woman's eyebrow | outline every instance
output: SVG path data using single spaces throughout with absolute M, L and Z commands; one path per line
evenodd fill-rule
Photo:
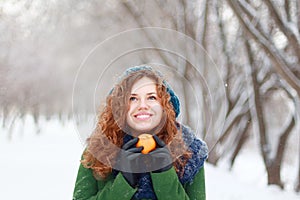
M 157 95 L 157 93 L 155 92 L 148 92 L 150 93 L 146 93 L 146 95 Z M 132 96 L 138 96 L 138 94 L 134 93 L 129 94 Z
M 147 93 L 147 95 L 156 95 L 158 93 L 154 92 L 151 92 Z

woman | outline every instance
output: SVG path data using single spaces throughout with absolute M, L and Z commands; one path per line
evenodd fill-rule
M 204 162 L 207 157 L 207 147 L 205 143 L 196 137 L 189 128 L 175 121 L 180 111 L 178 98 L 170 87 L 160 74 L 148 66 L 141 66 L 128 69 L 119 83 L 115 85 L 106 100 L 106 105 L 99 116 L 97 126 L 94 132 L 89 138 L 87 147 L 83 154 L 74 189 L 73 199 L 77 200 L 150 199 L 176 199 L 180 200 L 187 199 L 205 200 Z M 137 147 L 138 136 L 144 133 L 152 134 L 157 147 L 147 154 L 142 153 L 143 147 Z

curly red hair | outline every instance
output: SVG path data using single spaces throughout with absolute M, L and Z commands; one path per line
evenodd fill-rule
M 162 129 L 156 135 L 168 145 L 172 156 L 175 161 L 174 164 L 175 170 L 182 175 L 184 167 L 188 159 L 191 155 L 184 146 L 184 140 L 183 142 L 181 131 L 176 121 L 175 112 L 171 103 L 170 102 L 170 96 L 164 84 L 161 75 L 152 70 L 138 70 L 140 71 L 133 72 L 128 75 L 118 84 L 114 88 L 108 96 L 106 100 L 106 105 L 98 117 L 98 121 L 95 129 L 92 135 L 87 140 L 88 144 L 87 148 L 84 152 L 81 162 L 84 167 L 92 169 L 95 177 L 105 179 L 112 171 L 112 167 L 119 151 L 123 144 L 123 139 L 126 133 L 126 114 L 129 108 L 129 98 L 132 86 L 138 80 L 144 77 L 147 77 L 155 81 L 158 97 L 166 115 L 166 119 Z

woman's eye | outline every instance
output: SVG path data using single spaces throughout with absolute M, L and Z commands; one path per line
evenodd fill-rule
M 149 96 L 148 99 L 151 100 L 156 100 L 157 99 L 156 96 Z
M 130 97 L 129 101 L 136 101 L 138 99 L 135 97 Z

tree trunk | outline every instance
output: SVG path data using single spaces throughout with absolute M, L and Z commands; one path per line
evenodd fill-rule
M 298 173 L 298 183 L 295 189 L 296 192 L 300 192 L 300 168 L 299 166 Z M 299 162 L 300 162 L 300 161 L 299 160 Z
M 270 164 L 270 166 L 267 166 L 268 182 L 269 185 L 273 185 L 271 184 L 278 185 L 282 190 L 284 187 L 284 186 L 281 180 L 280 172 L 281 170 L 281 164 L 279 163 L 280 164 L 273 162 L 275 163 Z
M 254 96 L 255 111 L 254 113 L 257 120 L 257 125 L 259 134 L 261 154 L 265 165 L 268 177 L 268 184 L 274 184 L 279 186 L 279 187 L 283 188 L 283 184 L 281 180 L 280 173 L 280 172 L 281 160 L 275 160 L 275 161 L 270 158 L 270 144 L 267 137 L 266 126 L 264 125 L 266 125 L 263 112 L 262 103 L 262 97 L 260 93 L 259 94 L 260 88 L 260 86 L 257 79 L 257 74 L 258 72 L 254 62 L 252 59 L 253 58 L 253 54 L 251 50 L 251 47 L 249 43 L 247 43 L 247 49 L 249 53 L 250 62 L 252 66 L 252 74 L 251 72 L 253 86 Z
M 240 151 L 249 137 L 249 127 L 251 123 L 248 121 L 244 128 L 243 129 L 242 131 L 241 129 L 241 135 L 238 141 L 238 143 L 234 150 L 233 154 L 232 154 L 230 162 L 231 166 L 230 167 L 232 168 L 236 159 L 237 156 Z M 250 111 L 248 111 L 247 115 L 246 115 L 248 119 L 249 120 L 250 120 Z

